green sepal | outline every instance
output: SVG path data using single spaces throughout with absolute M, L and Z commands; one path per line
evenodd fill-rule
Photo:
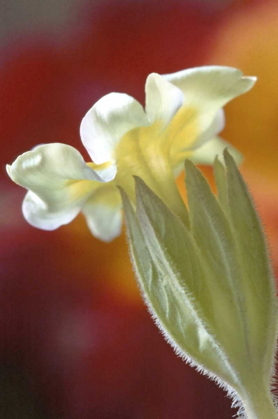
M 226 170 L 224 166 L 218 158 L 217 156 L 214 161 L 214 176 L 217 188 L 218 196 L 218 200 L 224 211 L 229 211 L 228 198 L 227 183 L 226 174 Z
M 202 255 L 202 261 L 207 273 L 207 282 L 210 292 L 212 306 L 214 310 L 215 327 L 218 339 L 225 348 L 226 353 L 232 364 L 239 373 L 241 380 L 246 385 L 257 379 L 264 377 L 267 383 L 272 373 L 273 359 L 276 336 L 276 301 L 274 293 L 275 288 L 269 267 L 264 239 L 259 221 L 246 186 L 232 157 L 225 151 L 225 160 L 227 169 L 216 159 L 214 169 L 218 191 L 218 201 L 212 192 L 206 180 L 201 173 L 190 161 L 186 161 L 186 180 L 191 227 L 192 231 Z
M 250 352 L 250 344 L 247 333 L 248 329 L 244 312 L 245 308 L 243 294 L 240 282 L 240 270 L 235 240 L 228 219 L 211 190 L 209 184 L 200 171 L 191 161 L 186 161 L 185 165 L 186 173 L 186 181 L 191 227 L 195 239 L 201 254 L 201 262 L 206 274 L 206 284 L 208 288 L 208 297 L 212 311 L 211 320 L 218 340 L 222 344 L 229 359 L 236 370 L 243 371 L 249 362 Z
M 139 178 L 135 178 L 136 212 L 125 192 L 121 191 L 127 227 L 127 233 L 133 263 L 142 293 L 151 313 L 162 332 L 178 353 L 212 378 L 225 383 L 237 392 L 246 404 L 259 398 L 260 383 L 265 392 L 269 385 L 273 372 L 275 345 L 277 329 L 277 311 L 275 293 L 275 285 L 269 266 L 265 242 L 260 222 L 246 186 L 232 157 L 225 151 L 225 166 L 215 159 L 214 170 L 218 192 L 218 200 L 212 192 L 207 181 L 191 161 L 186 162 L 186 180 L 189 206 L 190 226 L 185 226 L 160 198 Z
M 277 326 L 277 309 L 275 281 L 270 266 L 266 243 L 259 217 L 255 209 L 251 196 L 245 183 L 233 159 L 226 149 L 224 156 L 227 169 L 227 185 L 230 220 L 237 246 L 237 250 L 240 263 L 241 274 L 240 278 L 245 302 L 245 315 L 247 319 L 249 335 L 252 336 L 252 359 L 249 360 L 257 365 L 257 370 L 262 369 L 261 373 L 268 379 L 272 374 L 276 344 Z
M 203 306 L 207 305 L 207 293 L 204 273 L 193 238 L 181 222 L 166 206 L 144 183 L 141 179 L 136 178 L 136 198 L 137 215 L 134 211 L 125 193 L 121 191 L 126 219 L 128 238 L 134 268 L 145 299 L 157 323 L 167 339 L 179 354 L 212 377 L 226 382 L 235 387 L 237 382 L 236 374 L 232 369 L 208 322 L 208 318 L 203 312 Z

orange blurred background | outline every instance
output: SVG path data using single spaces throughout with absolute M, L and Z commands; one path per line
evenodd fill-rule
M 235 414 L 222 390 L 179 360 L 157 330 L 141 300 L 130 264 L 124 234 L 110 244 L 104 244 L 91 236 L 81 215 L 71 224 L 53 232 L 46 232 L 34 229 L 25 222 L 21 214 L 21 204 L 25 191 L 10 182 L 5 172 L 5 163 L 10 163 L 21 153 L 40 143 L 62 142 L 75 146 L 87 158 L 79 138 L 79 124 L 86 111 L 104 94 L 115 91 L 131 94 L 143 103 L 145 78 L 153 71 L 163 74 L 194 66 L 209 64 L 236 66 L 247 75 L 258 75 L 258 82 L 253 91 L 229 104 L 226 109 L 227 125 L 222 136 L 243 151 L 245 158 L 242 169 L 251 189 L 268 235 L 275 272 L 278 273 L 278 140 L 278 5 L 276 0 L 237 0 L 139 0 L 98 0 L 90 1 L 64 0 L 43 2 L 11 0 L 2 4 L 2 28 L 0 34 L 2 66 L 0 75 L 1 107 L 1 203 L 0 221 L 1 225 L 0 366 L 1 413 L 3 418 L 100 419 L 182 419 L 228 418 Z M 211 177 L 211 169 L 203 169 Z

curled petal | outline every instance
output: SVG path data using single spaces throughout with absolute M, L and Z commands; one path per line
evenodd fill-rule
M 106 161 L 108 162 L 99 165 L 92 163 L 86 163 L 86 165 L 94 171 L 100 178 L 103 182 L 109 182 L 115 178 L 117 171 L 117 167 L 115 161 Z
M 208 112 L 213 113 L 234 98 L 250 90 L 253 86 L 256 80 L 256 77 L 243 77 L 242 72 L 239 70 L 234 68 L 219 66 L 205 66 L 202 67 L 184 70 L 179 72 L 163 76 L 167 80 L 182 90 L 184 94 L 184 104 L 198 108 Z
M 28 191 L 23 201 L 22 207 L 22 211 L 25 218 L 32 226 L 45 230 L 51 231 L 56 229 L 62 225 L 70 223 L 78 214 L 80 212 L 81 206 L 76 203 L 76 205 L 61 205 L 57 208 L 53 209 L 53 202 L 52 206 L 47 204 L 37 195 L 31 191 Z
M 137 127 L 149 125 L 147 117 L 141 105 L 133 98 L 128 95 L 119 93 L 111 93 L 101 98 L 86 114 L 81 123 L 80 131 L 81 139 L 84 145 L 92 159 L 97 164 L 101 164 L 111 160 L 115 159 L 113 151 L 120 139 L 129 131 Z
M 12 180 L 21 186 L 43 195 L 43 190 L 54 190 L 61 189 L 66 182 L 74 180 L 92 180 L 102 182 L 101 173 L 106 181 L 112 180 L 115 176 L 115 170 L 113 165 L 109 173 L 109 164 L 100 168 L 99 174 L 87 165 L 79 152 L 74 148 L 64 144 L 56 143 L 38 146 L 34 150 L 24 153 L 17 158 L 11 166 L 7 165 L 7 171 Z
M 98 188 L 104 180 L 111 180 L 115 175 L 115 170 L 113 166 L 105 165 L 98 167 L 98 173 L 85 163 L 80 153 L 72 147 L 62 144 L 50 144 L 39 146 L 32 151 L 25 153 L 17 158 L 11 166 L 7 166 L 7 170 L 10 177 L 18 184 L 30 190 L 27 194 L 23 203 L 23 213 L 28 222 L 36 227 L 48 230 L 52 230 L 71 221 L 78 213 L 85 202 L 94 190 Z
M 217 112 L 209 127 L 204 132 L 200 133 L 197 120 L 197 116 L 192 113 L 192 117 L 189 119 L 189 123 L 181 127 L 179 121 L 175 127 L 171 126 L 169 128 L 170 133 L 171 128 L 174 139 L 170 145 L 170 155 L 172 168 L 179 173 L 179 168 L 183 168 L 183 163 L 186 158 L 194 159 L 194 162 L 202 164 L 204 161 L 198 161 L 199 154 L 203 159 L 203 153 L 200 154 L 198 150 L 208 141 L 214 138 L 224 128 L 225 122 L 224 112 L 222 108 L 217 111 Z M 185 109 L 181 111 L 181 115 L 176 115 L 181 118 L 188 111 Z M 209 146 L 203 150 L 210 150 L 213 154 L 213 149 Z M 212 164 L 214 160 L 209 155 L 210 163 L 207 164 Z M 173 123 L 176 122 L 174 118 Z
M 198 141 L 192 144 L 192 149 L 194 149 L 198 148 L 203 145 L 206 141 L 210 140 L 216 136 L 224 129 L 225 125 L 225 116 L 224 111 L 221 107 L 217 112 L 211 123 L 207 129 L 198 136 Z
M 174 175 L 177 176 L 180 174 L 183 169 L 184 165 L 184 160 L 189 159 L 196 164 L 207 165 L 211 165 L 214 163 L 216 156 L 223 163 L 223 151 L 227 148 L 230 154 L 231 154 L 238 165 L 242 163 L 243 157 L 241 153 L 228 142 L 217 136 L 212 138 L 206 142 L 196 149 L 183 152 L 176 156 L 176 162 L 173 166 Z
M 225 67 L 209 66 L 186 70 L 176 73 L 164 76 L 166 80 L 172 83 L 181 89 L 184 95 L 184 102 L 182 107 L 172 121 L 169 128 L 169 134 L 172 139 L 172 144 L 171 155 L 176 154 L 183 150 L 195 149 L 209 139 L 212 138 L 220 132 L 224 125 L 224 120 L 221 108 L 232 99 L 250 90 L 254 84 L 256 79 L 253 77 L 243 77 L 241 71 L 233 68 Z
M 214 161 L 216 156 L 218 157 L 220 161 L 224 161 L 223 156 L 223 152 L 226 148 L 233 157 L 235 161 L 238 165 L 242 162 L 243 158 L 242 154 L 229 143 L 221 138 L 219 137 L 215 137 L 205 143 L 200 147 L 192 152 L 192 155 L 189 156 L 190 160 L 198 164 L 212 165 Z
M 151 123 L 157 121 L 161 121 L 165 127 L 168 124 L 179 109 L 183 103 L 183 94 L 181 90 L 172 84 L 156 73 L 153 73 L 148 76 L 146 83 L 146 112 L 148 116 Z
M 87 201 L 82 210 L 87 222 L 89 228 L 94 236 L 106 242 L 110 242 L 115 238 L 120 235 L 122 225 L 121 202 L 120 195 L 115 186 L 104 185 L 95 191 L 89 200 Z

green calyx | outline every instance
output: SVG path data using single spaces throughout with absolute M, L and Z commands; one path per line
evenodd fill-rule
M 269 390 L 273 374 L 277 329 L 277 308 L 274 279 L 270 268 L 265 241 L 260 222 L 248 190 L 232 157 L 225 150 L 224 155 L 225 165 L 216 159 L 214 166 L 214 170 L 218 193 L 217 198 L 212 192 L 205 178 L 192 162 L 185 161 L 190 227 L 188 228 L 169 210 L 168 205 L 155 195 L 140 178 L 135 178 L 136 190 L 136 210 L 131 204 L 125 192 L 121 189 L 132 261 L 143 296 L 155 321 L 178 354 L 225 387 L 231 395 L 240 397 L 244 405 L 255 406 L 253 399 Z M 260 418 L 254 411 L 249 417 Z

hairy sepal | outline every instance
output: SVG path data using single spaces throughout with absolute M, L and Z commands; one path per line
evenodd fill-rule
M 203 267 L 206 273 L 206 281 L 212 313 L 211 317 L 217 337 L 225 349 L 226 353 L 235 369 L 242 372 L 249 366 L 249 362 L 252 343 L 252 336 L 248 336 L 248 327 L 246 323 L 244 297 L 241 286 L 239 262 L 234 237 L 228 219 L 211 190 L 205 178 L 192 162 L 186 160 L 186 182 L 189 206 L 191 229 L 201 254 Z
M 245 315 L 248 323 L 248 333 L 252 340 L 251 353 L 252 357 L 249 362 L 256 365 L 256 371 L 269 383 L 273 374 L 277 332 L 277 305 L 275 281 L 271 270 L 265 238 L 259 217 L 255 209 L 252 198 L 244 181 L 233 159 L 226 149 L 224 155 L 227 172 L 227 196 L 229 209 L 226 215 L 229 217 L 236 243 L 241 275 L 240 276 L 242 290 L 244 294 Z
M 134 267 L 145 299 L 158 325 L 167 339 L 181 356 L 224 386 L 223 381 L 236 388 L 237 378 L 228 361 L 223 350 L 216 339 L 208 317 L 203 309 L 206 304 L 206 289 L 205 278 L 193 238 L 180 221 L 166 206 L 144 183 L 141 179 L 136 178 L 136 202 L 137 212 L 136 215 L 125 194 L 122 192 L 123 201 L 127 224 L 129 242 Z

